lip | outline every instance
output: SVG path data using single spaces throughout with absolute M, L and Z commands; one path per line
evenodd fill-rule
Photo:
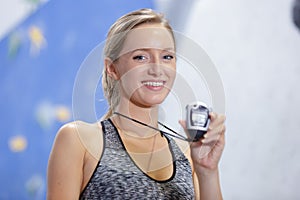
M 166 82 L 167 81 L 159 80 L 145 80 L 147 81 L 142 81 L 142 85 L 149 89 L 149 90 L 158 91 L 164 88 L 164 86 Z

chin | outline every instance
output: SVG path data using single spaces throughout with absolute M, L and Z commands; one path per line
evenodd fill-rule
M 136 105 L 143 108 L 150 108 L 156 106 L 160 104 L 165 100 L 166 96 L 164 97 L 155 97 L 151 96 L 153 97 L 148 97 L 148 98 L 146 97 L 142 99 L 131 99 L 131 103 L 132 102 Z
M 146 107 L 148 108 L 159 105 L 160 104 L 165 100 L 169 93 L 169 90 L 165 90 L 158 93 L 156 92 L 147 91 L 146 93 L 145 91 L 134 93 L 130 99 L 131 102 L 141 107 Z

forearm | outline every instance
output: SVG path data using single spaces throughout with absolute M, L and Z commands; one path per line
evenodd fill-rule
M 220 186 L 219 175 L 218 169 L 214 170 L 206 170 L 204 171 L 200 169 L 196 169 L 195 167 L 196 172 L 195 170 L 198 179 L 199 185 L 200 195 L 200 199 L 203 200 L 223 200 Z

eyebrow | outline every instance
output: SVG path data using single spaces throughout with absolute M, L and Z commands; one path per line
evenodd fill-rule
M 149 51 L 149 49 L 158 49 L 156 48 L 137 48 L 139 49 L 132 50 L 131 53 L 135 52 L 136 51 Z M 166 48 L 160 49 L 160 48 L 157 50 L 166 51 L 170 51 L 175 52 L 175 49 L 172 47 L 168 47 Z

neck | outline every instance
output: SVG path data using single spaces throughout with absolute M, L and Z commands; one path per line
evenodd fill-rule
M 120 101 L 120 106 L 117 107 L 116 112 L 120 113 L 126 116 L 134 119 L 149 125 L 157 128 L 158 126 L 158 106 L 150 107 L 140 107 L 129 101 L 126 102 Z M 129 119 L 119 116 L 113 115 L 113 119 L 117 124 L 118 128 L 125 132 L 138 137 L 148 137 L 157 133 L 158 132 L 148 127 L 141 125 Z M 126 106 L 123 105 L 128 105 Z

